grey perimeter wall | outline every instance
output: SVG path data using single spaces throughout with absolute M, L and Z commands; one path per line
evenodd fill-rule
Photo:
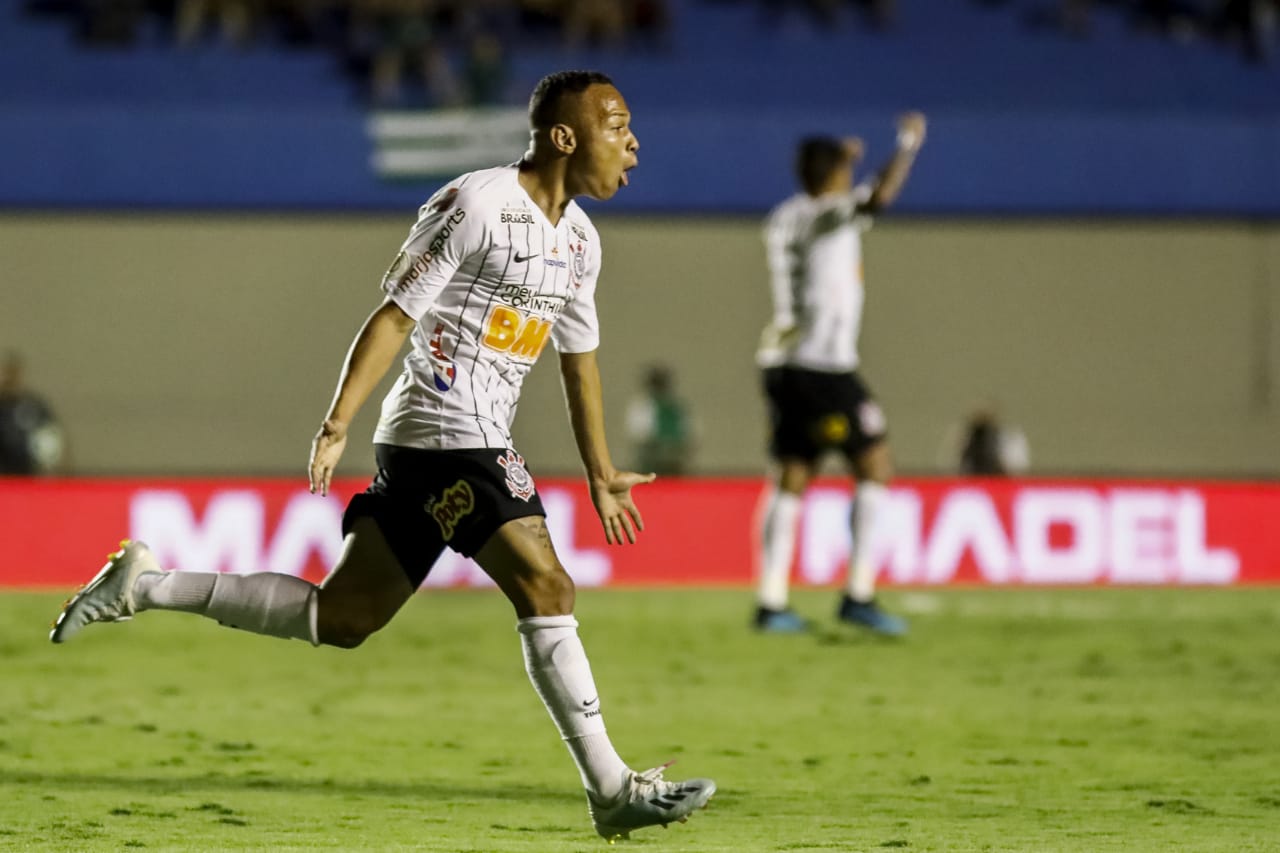
M 947 470 L 940 453 L 949 429 L 979 401 L 993 396 L 1029 436 L 1036 473 L 1216 474 L 1275 477 L 1280 470 L 1280 225 L 1106 221 L 921 221 L 884 218 L 866 238 L 868 297 L 863 339 L 864 373 L 887 408 L 899 467 L 918 474 Z M 0 345 L 25 352 L 30 382 L 53 402 L 70 434 L 73 473 L 303 473 L 309 442 L 330 398 L 344 351 L 362 320 L 380 299 L 376 284 L 407 230 L 412 216 L 12 215 L 0 217 Z M 601 355 L 615 458 L 629 459 L 622 414 L 645 363 L 670 363 L 702 424 L 696 471 L 755 474 L 766 467 L 764 414 L 752 353 L 769 309 L 758 222 L 748 219 L 600 218 L 606 260 L 598 298 L 604 333 Z M 563 411 L 553 350 L 549 349 L 526 383 L 515 439 L 536 473 L 572 473 L 579 469 Z M 376 399 L 366 407 L 345 460 L 345 474 L 369 472 Z

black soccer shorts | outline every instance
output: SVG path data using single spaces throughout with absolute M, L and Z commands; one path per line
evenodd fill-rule
M 795 458 L 812 462 L 828 451 L 839 451 L 852 460 L 887 437 L 887 424 L 883 411 L 856 372 L 831 373 L 789 366 L 766 368 L 763 372 L 764 389 L 768 404 L 770 424 L 769 452 L 774 459 Z
M 352 497 L 343 516 L 343 535 L 349 534 L 357 517 L 373 517 L 415 589 L 421 584 L 446 546 L 471 558 L 504 523 L 521 517 L 546 515 L 522 456 L 510 449 L 429 450 L 378 444 L 374 446 L 379 471 L 366 491 Z

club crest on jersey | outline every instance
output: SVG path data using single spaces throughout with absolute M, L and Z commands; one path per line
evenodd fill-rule
M 575 286 L 580 286 L 585 273 L 586 262 L 585 257 L 585 247 L 583 243 L 579 243 L 570 247 L 573 253 L 572 260 L 572 270 L 575 281 Z
M 444 327 L 443 323 L 438 323 L 433 332 L 429 342 L 430 361 L 435 387 L 442 392 L 446 392 L 450 390 L 456 379 L 456 367 L 453 361 L 444 354 L 442 344 L 442 338 Z
M 506 470 L 506 477 L 505 484 L 513 497 L 528 502 L 535 492 L 535 485 L 532 477 L 527 470 L 522 456 L 509 448 L 505 453 L 497 457 L 497 462 Z

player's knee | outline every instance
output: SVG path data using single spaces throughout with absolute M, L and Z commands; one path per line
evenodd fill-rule
M 796 463 L 784 465 L 779 473 L 778 482 L 778 490 L 795 495 L 802 495 L 807 488 L 811 478 L 811 471 L 808 466 Z
M 526 586 L 530 603 L 536 615 L 562 615 L 571 613 L 575 604 L 576 590 L 573 580 L 558 562 L 553 569 L 538 572 L 527 579 Z
M 350 634 L 322 636 L 320 638 L 321 644 L 349 650 L 356 648 L 362 644 L 368 635 Z
M 886 443 L 879 442 L 863 453 L 855 462 L 855 474 L 859 480 L 873 482 L 886 486 L 893 478 L 895 474 L 892 456 Z
M 318 640 L 322 644 L 345 649 L 354 649 L 387 624 L 388 620 L 368 610 L 351 609 L 338 613 L 325 613 L 323 609 L 319 615 L 317 627 Z

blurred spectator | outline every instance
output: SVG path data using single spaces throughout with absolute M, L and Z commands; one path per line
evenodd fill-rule
M 652 472 L 661 475 L 681 475 L 687 472 L 694 441 L 694 423 L 685 403 L 675 395 L 673 374 L 666 365 L 654 364 L 645 373 L 642 392 L 630 402 L 627 414 L 627 428 L 635 450 L 635 470 L 644 473 Z
M 945 465 L 956 464 L 960 473 L 973 476 L 1007 476 L 1024 474 L 1029 469 L 1030 459 L 1029 444 L 1024 432 L 1016 426 L 1001 422 L 996 405 L 989 403 L 976 409 L 965 422 L 951 431 L 943 447 L 946 455 Z
M 273 28 L 279 41 L 286 45 L 294 47 L 314 47 L 340 44 L 350 4 L 349 0 L 270 0 Z
M 1277 20 L 1280 15 L 1280 0 L 1221 0 L 1210 24 L 1212 31 L 1225 40 L 1239 45 L 1245 57 L 1250 61 L 1262 64 L 1267 63 L 1277 48 Z
M 669 48 L 669 34 L 671 26 L 671 17 L 666 0 L 633 0 L 630 12 L 631 24 L 634 39 L 639 45 L 654 50 L 663 50 Z
M 509 44 L 521 34 L 520 3 L 516 0 L 457 0 L 455 26 L 459 34 L 465 37 L 474 37 L 482 34 L 496 37 L 502 45 Z
M 25 386 L 23 360 L 15 350 L 3 354 L 0 364 L 0 475 L 28 475 L 52 473 L 62 461 L 64 447 L 63 434 L 51 409 L 43 399 Z
M 837 25 L 842 0 L 760 0 L 765 26 L 772 28 L 781 25 L 791 12 L 797 10 L 808 14 L 819 27 L 828 28 Z
M 191 45 L 202 37 L 207 21 L 212 18 L 217 20 L 224 40 L 239 47 L 246 47 L 253 37 L 262 11 L 263 0 L 179 0 L 175 12 L 175 38 L 180 45 Z
M 855 5 L 861 7 L 863 15 L 871 28 L 875 30 L 887 30 L 893 25 L 896 15 L 896 0 L 855 0 Z
M 1093 31 L 1093 21 L 1094 0 L 1058 0 L 1052 5 L 1041 5 L 1033 6 L 1025 12 L 1024 21 L 1027 26 L 1033 29 L 1046 29 L 1057 30 L 1076 38 L 1087 38 Z
M 1061 24 L 1063 29 L 1067 34 L 1077 37 L 1085 37 L 1090 34 L 1092 27 L 1091 17 L 1093 0 L 1062 0 L 1061 11 Z
M 79 24 L 77 36 L 83 44 L 93 47 L 130 47 L 135 44 L 144 10 L 143 0 L 84 0 L 79 7 Z
M 504 50 L 501 41 L 495 36 L 484 32 L 474 35 L 470 42 L 466 67 L 466 84 L 468 100 L 471 105 L 486 106 L 505 103 L 508 78 L 508 69 Z
M 590 45 L 617 47 L 625 41 L 628 30 L 627 14 L 622 0 L 564 0 L 563 15 L 565 44 L 572 49 Z
M 370 99 L 379 106 L 405 106 L 416 100 L 433 107 L 454 106 L 461 102 L 461 90 L 448 59 L 438 31 L 441 19 L 451 11 L 434 0 L 354 0 L 352 26 L 357 32 L 356 40 L 369 58 Z M 405 86 L 405 74 L 410 70 L 415 71 L 421 88 L 417 99 Z
M 1186 0 L 1135 0 L 1129 4 L 1132 14 L 1133 26 L 1139 30 L 1151 31 L 1182 41 L 1189 41 L 1198 37 L 1205 28 L 1205 8 L 1197 3 Z

